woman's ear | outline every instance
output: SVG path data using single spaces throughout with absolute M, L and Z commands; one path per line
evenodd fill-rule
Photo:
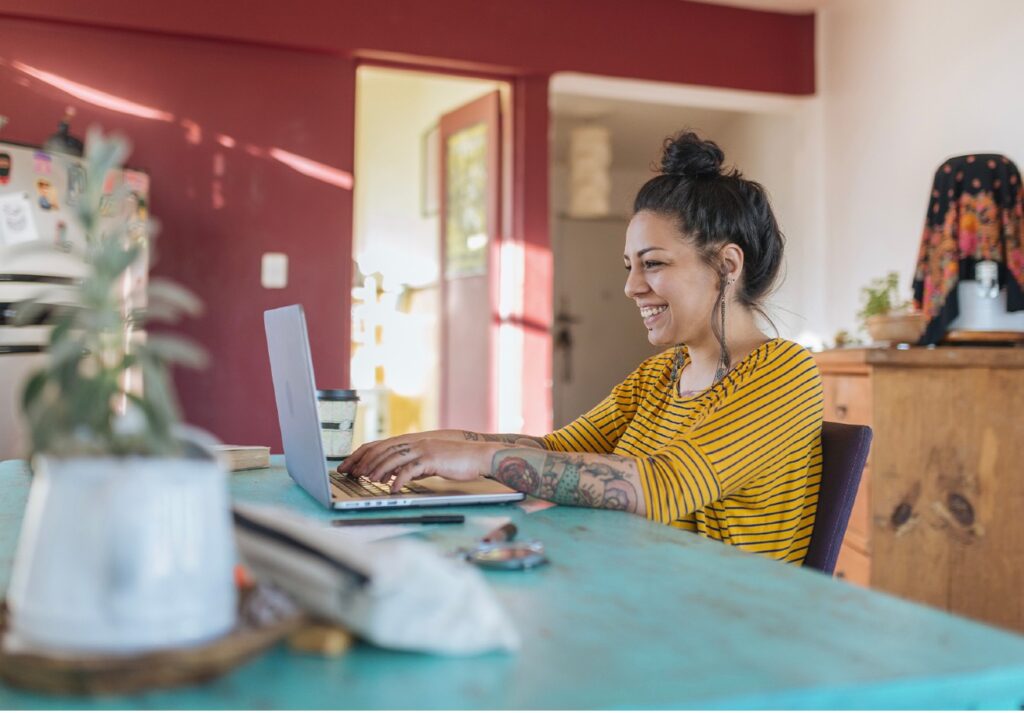
M 742 250 L 736 243 L 729 243 L 721 248 L 720 255 L 720 261 L 722 272 L 722 277 L 728 282 L 734 283 L 738 280 L 743 268 L 744 260 L 744 255 Z

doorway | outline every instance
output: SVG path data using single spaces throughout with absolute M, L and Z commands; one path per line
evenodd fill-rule
M 485 299 L 496 279 L 489 257 L 497 248 L 501 204 L 487 205 L 488 196 L 501 194 L 500 167 L 489 165 L 478 175 L 480 150 L 487 158 L 500 160 L 501 95 L 509 92 L 505 82 L 363 65 L 357 70 L 353 258 L 355 263 L 353 288 L 351 382 L 360 393 L 362 415 L 356 440 L 371 440 L 396 434 L 448 426 L 454 421 L 467 430 L 492 430 L 494 383 L 499 377 L 490 333 L 492 310 Z M 467 111 L 483 102 L 494 113 L 485 129 Z M 455 232 L 460 234 L 444 242 L 449 249 L 442 249 L 442 235 Z M 485 202 L 482 222 L 478 218 L 480 201 Z M 446 171 L 456 153 L 458 166 Z M 444 219 L 458 209 L 457 220 Z

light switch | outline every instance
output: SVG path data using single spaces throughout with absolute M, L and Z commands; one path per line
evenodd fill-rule
M 282 253 L 264 253 L 262 257 L 261 278 L 261 283 L 264 288 L 271 289 L 279 289 L 287 286 L 288 276 L 288 258 L 286 254 Z

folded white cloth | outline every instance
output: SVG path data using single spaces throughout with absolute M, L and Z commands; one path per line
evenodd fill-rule
M 367 544 L 347 541 L 345 537 L 324 529 L 320 524 L 284 509 L 252 505 L 235 505 L 235 526 L 240 555 L 259 580 L 269 581 L 290 594 L 306 611 L 338 623 L 380 647 L 453 655 L 465 655 L 519 648 L 519 638 L 514 626 L 479 572 L 465 563 L 445 558 L 423 542 L 399 539 Z

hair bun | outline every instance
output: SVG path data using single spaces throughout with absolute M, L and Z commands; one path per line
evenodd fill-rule
M 705 178 L 719 175 L 724 158 L 724 153 L 714 142 L 701 140 L 695 132 L 682 132 L 677 137 L 665 139 L 661 168 L 662 174 L 682 176 L 689 178 Z

